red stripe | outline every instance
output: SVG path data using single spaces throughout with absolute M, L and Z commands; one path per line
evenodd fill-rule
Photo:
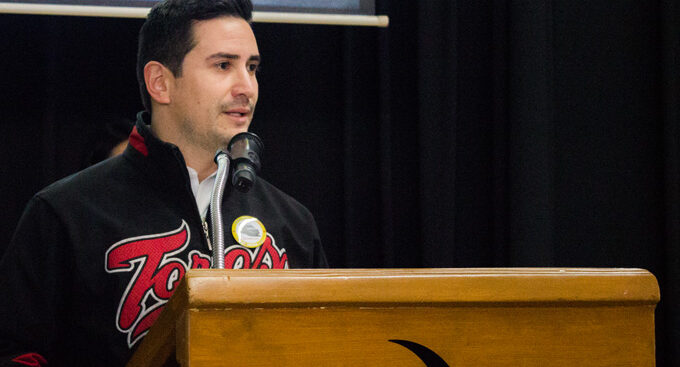
M 35 353 L 28 353 L 19 356 L 13 359 L 12 362 L 27 366 L 35 367 L 39 367 L 46 366 L 48 363 L 44 357 L 39 354 Z
M 136 127 L 135 125 L 129 137 L 129 142 L 132 147 L 139 151 L 139 152 L 145 156 L 148 156 L 148 149 L 145 143 L 144 139 L 139 133 Z

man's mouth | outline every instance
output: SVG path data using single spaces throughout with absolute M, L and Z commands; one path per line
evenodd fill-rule
M 240 118 L 246 116 L 250 114 L 250 109 L 246 108 L 233 108 L 235 109 L 230 109 L 225 112 L 228 115 L 234 117 Z

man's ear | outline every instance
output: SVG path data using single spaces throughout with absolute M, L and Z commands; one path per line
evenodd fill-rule
M 144 75 L 146 88 L 152 100 L 160 104 L 166 104 L 170 103 L 170 99 L 169 90 L 172 74 L 164 65 L 156 61 L 149 61 L 144 68 Z

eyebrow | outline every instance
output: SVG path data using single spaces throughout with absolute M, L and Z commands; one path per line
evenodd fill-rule
M 227 53 L 223 53 L 219 52 L 211 55 L 207 58 L 208 60 L 215 59 L 225 59 L 236 60 L 241 59 L 239 55 Z M 261 61 L 261 59 L 260 55 L 251 55 L 248 60 L 249 61 Z

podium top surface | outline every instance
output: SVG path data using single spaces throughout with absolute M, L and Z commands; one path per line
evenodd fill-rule
M 434 269 L 312 269 L 280 270 L 228 270 L 206 269 L 188 271 L 174 298 L 182 298 L 181 303 L 190 308 L 231 307 L 276 307 L 293 304 L 312 306 L 392 304 L 397 303 L 427 305 L 492 303 L 505 304 L 536 304 L 573 302 L 578 303 L 656 304 L 659 300 L 659 289 L 656 279 L 650 272 L 640 269 L 550 268 L 438 268 Z

